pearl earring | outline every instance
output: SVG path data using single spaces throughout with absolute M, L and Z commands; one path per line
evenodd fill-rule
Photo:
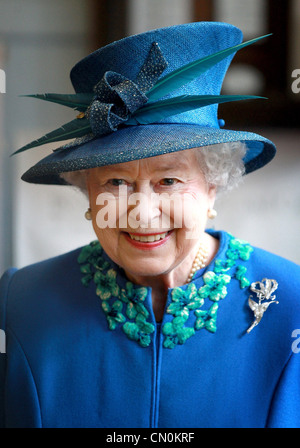
M 208 210 L 207 215 L 209 219 L 213 219 L 216 218 L 217 214 L 217 211 L 215 209 L 211 208 L 209 209 Z
M 92 220 L 92 217 L 91 208 L 88 208 L 86 212 L 85 213 L 85 218 L 88 220 Z

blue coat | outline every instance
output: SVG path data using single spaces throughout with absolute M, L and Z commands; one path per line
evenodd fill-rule
M 300 266 L 236 239 L 224 232 L 215 232 L 214 236 L 220 239 L 219 251 L 211 265 L 197 273 L 190 284 L 169 291 L 164 317 L 161 323 L 156 323 L 151 304 L 151 290 L 130 284 L 122 272 L 96 244 L 18 270 L 12 269 L 5 273 L 0 284 L 0 327 L 6 335 L 6 353 L 0 353 L 0 427 L 19 427 L 189 428 L 300 427 L 300 341 L 300 275 Z M 258 293 L 249 288 L 253 282 L 261 282 L 264 278 L 278 281 L 278 288 L 268 300 L 264 297 L 262 303 L 270 303 L 261 320 L 250 332 L 246 331 L 256 318 L 248 300 L 251 295 L 252 308 L 259 303 Z

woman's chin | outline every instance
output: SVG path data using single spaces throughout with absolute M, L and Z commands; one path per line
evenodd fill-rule
M 154 278 L 160 276 L 167 275 L 167 274 L 171 268 L 169 269 L 166 268 L 167 263 L 162 263 L 140 262 L 139 264 L 134 265 L 127 263 L 123 268 L 125 272 L 128 279 L 135 283 L 142 284 L 144 278 L 145 283 L 146 285 L 146 279 Z

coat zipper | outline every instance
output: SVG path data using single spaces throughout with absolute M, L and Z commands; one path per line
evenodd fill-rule
M 151 428 L 158 428 L 159 412 L 160 383 L 161 364 L 162 352 L 162 343 L 161 324 L 156 322 L 156 328 L 154 341 L 153 348 L 153 373 L 152 396 L 152 409 L 150 425 Z

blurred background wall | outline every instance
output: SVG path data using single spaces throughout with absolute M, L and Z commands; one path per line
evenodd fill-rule
M 65 252 L 95 239 L 90 223 L 83 218 L 88 205 L 87 200 L 82 194 L 69 187 L 34 186 L 19 180 L 22 173 L 58 145 L 53 145 L 37 148 L 11 158 L 10 154 L 19 147 L 74 118 L 73 111 L 34 99 L 18 97 L 23 94 L 51 92 L 62 93 L 73 93 L 68 72 L 78 60 L 99 47 L 127 35 L 164 26 L 202 20 L 217 20 L 235 24 L 243 30 L 245 40 L 271 32 L 273 36 L 237 54 L 224 83 L 223 93 L 248 93 L 269 97 L 269 101 L 237 103 L 220 107 L 219 117 L 225 119 L 227 128 L 250 130 L 260 133 L 274 141 L 278 148 L 278 154 L 275 160 L 265 168 L 246 177 L 242 187 L 219 199 L 216 205 L 219 217 L 212 223 L 214 227 L 225 229 L 254 244 L 300 263 L 300 153 L 299 142 L 300 94 L 292 91 L 292 72 L 300 67 L 300 0 L 276 0 L 276 6 L 269 0 L 53 0 L 0 0 L 0 68 L 6 72 L 6 92 L 0 94 L 0 274 L 11 265 L 19 267 Z

